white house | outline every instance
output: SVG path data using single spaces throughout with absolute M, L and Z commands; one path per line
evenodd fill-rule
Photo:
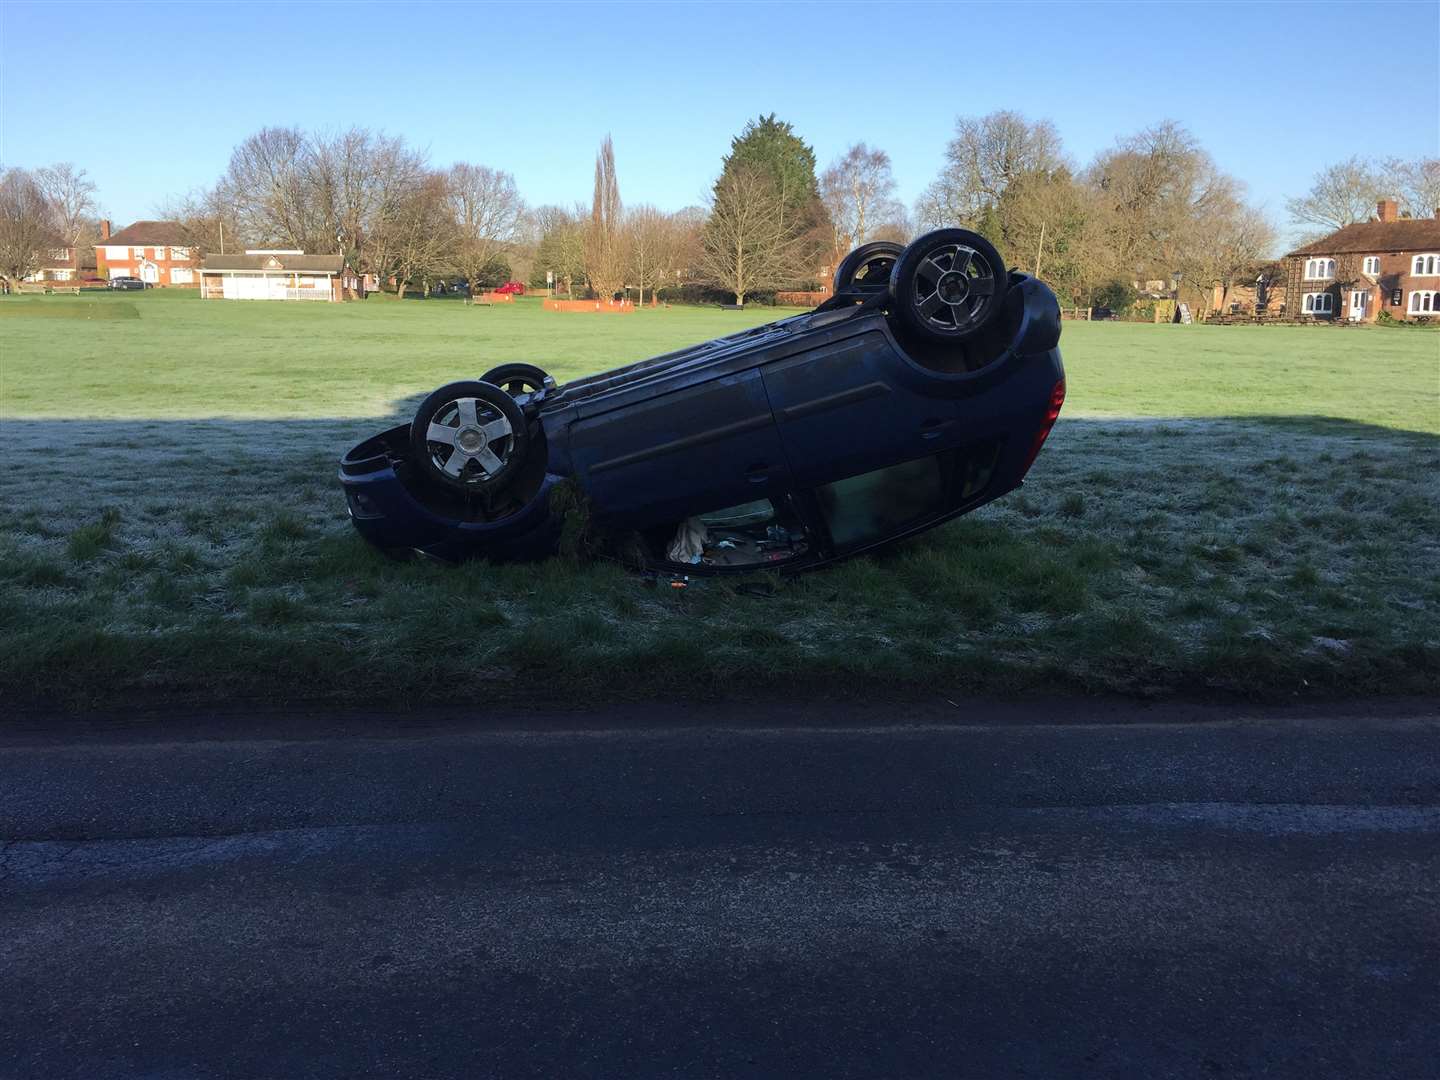
M 306 255 L 299 250 L 281 249 L 251 249 L 240 255 L 208 255 L 201 266 L 202 299 L 216 298 L 250 300 L 308 300 L 338 302 L 358 295 L 359 278 L 345 263 L 342 255 Z

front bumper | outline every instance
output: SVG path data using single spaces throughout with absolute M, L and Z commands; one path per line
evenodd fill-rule
M 550 492 L 561 477 L 546 474 L 536 493 L 518 510 L 494 522 L 484 520 L 474 505 L 438 493 L 422 499 L 403 478 L 409 424 L 397 426 L 354 447 L 341 461 L 339 476 L 354 527 L 372 545 L 390 553 L 416 552 L 450 561 L 478 557 L 501 561 L 524 561 L 551 556 L 558 548 L 562 520 L 550 512 Z

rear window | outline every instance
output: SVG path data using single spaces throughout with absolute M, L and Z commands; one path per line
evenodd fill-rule
M 833 482 L 817 489 L 818 501 L 835 547 L 842 550 L 875 542 L 972 501 L 987 487 L 999 452 L 999 443 L 987 443 L 981 446 L 946 452 Z

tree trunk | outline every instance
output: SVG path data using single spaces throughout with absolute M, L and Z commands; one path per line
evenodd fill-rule
M 745 295 L 745 293 L 741 291 L 737 291 L 735 295 L 736 297 L 736 303 L 737 307 L 743 307 Z
M 405 280 L 397 280 L 397 299 L 403 300 L 406 291 L 407 283 Z

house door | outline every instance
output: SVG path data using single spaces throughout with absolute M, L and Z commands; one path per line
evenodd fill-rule
M 1356 290 L 1351 292 L 1349 317 L 1350 321 L 1363 321 L 1366 317 L 1370 295 L 1369 291 Z
M 149 262 L 145 262 L 141 264 L 140 275 L 143 282 L 147 284 L 153 285 L 158 282 L 159 273 L 158 268 L 155 264 Z

